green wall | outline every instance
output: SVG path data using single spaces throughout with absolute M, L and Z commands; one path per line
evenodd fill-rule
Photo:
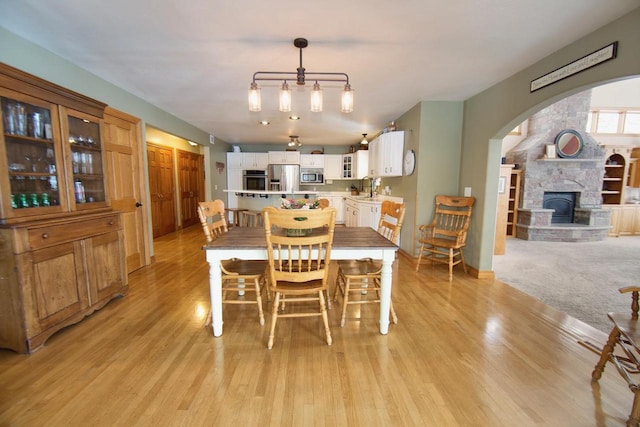
M 468 264 L 483 272 L 492 270 L 493 251 L 497 198 L 497 185 L 499 173 L 501 139 L 520 122 L 534 113 L 564 97 L 607 82 L 640 75 L 640 7 L 617 20 L 593 32 L 530 66 L 522 71 L 465 101 L 460 180 L 459 188 L 470 186 L 474 188 L 474 195 L 478 198 L 472 221 L 465 258 Z M 531 93 L 529 89 L 531 81 L 614 42 L 619 41 L 617 58 L 598 65 Z

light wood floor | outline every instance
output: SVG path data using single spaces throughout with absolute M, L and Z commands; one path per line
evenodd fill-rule
M 352 317 L 344 328 L 339 328 L 339 302 L 329 311 L 334 345 L 326 346 L 319 318 L 285 319 L 278 323 L 273 351 L 266 348 L 270 314 L 264 327 L 259 326 L 255 306 L 224 305 L 225 335 L 216 339 L 204 325 L 209 306 L 208 271 L 201 245 L 204 241 L 199 225 L 155 240 L 156 263 L 129 275 L 130 294 L 114 301 L 85 320 L 54 335 L 39 352 L 27 356 L 0 349 L 0 426 L 127 426 L 138 425 L 241 426 L 260 425 L 287 426 L 616 426 L 625 424 L 633 396 L 612 366 L 608 366 L 599 385 L 592 385 L 589 378 L 597 356 L 576 343 L 585 335 L 600 343 L 607 338 L 601 332 L 572 319 L 499 282 L 474 279 L 456 268 L 454 282 L 448 283 L 446 266 L 424 267 L 416 274 L 411 260 L 401 256 L 394 265 L 393 297 L 399 320 L 385 337 L 378 333 L 376 305 L 350 309 Z

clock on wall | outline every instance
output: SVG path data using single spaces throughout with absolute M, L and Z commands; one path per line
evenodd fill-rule
M 415 166 L 415 154 L 413 150 L 409 150 L 405 153 L 404 162 L 404 169 L 405 175 L 410 175 L 414 172 Z

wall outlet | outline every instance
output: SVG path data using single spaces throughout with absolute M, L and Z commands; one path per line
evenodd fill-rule
M 218 190 L 218 187 L 216 183 L 214 186 L 214 190 Z
M 465 187 L 464 190 L 464 196 L 467 197 L 471 197 L 471 192 L 472 188 L 470 187 Z

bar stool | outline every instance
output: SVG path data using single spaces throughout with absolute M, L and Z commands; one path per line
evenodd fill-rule
M 228 213 L 228 212 L 232 212 L 233 216 L 233 221 L 228 225 L 233 226 L 241 226 L 240 214 L 243 212 L 248 210 L 249 209 L 241 208 L 225 208 L 225 212 Z
M 257 227 L 263 225 L 262 214 L 260 211 L 248 210 L 242 212 L 242 218 L 243 222 L 242 225 L 246 227 Z

